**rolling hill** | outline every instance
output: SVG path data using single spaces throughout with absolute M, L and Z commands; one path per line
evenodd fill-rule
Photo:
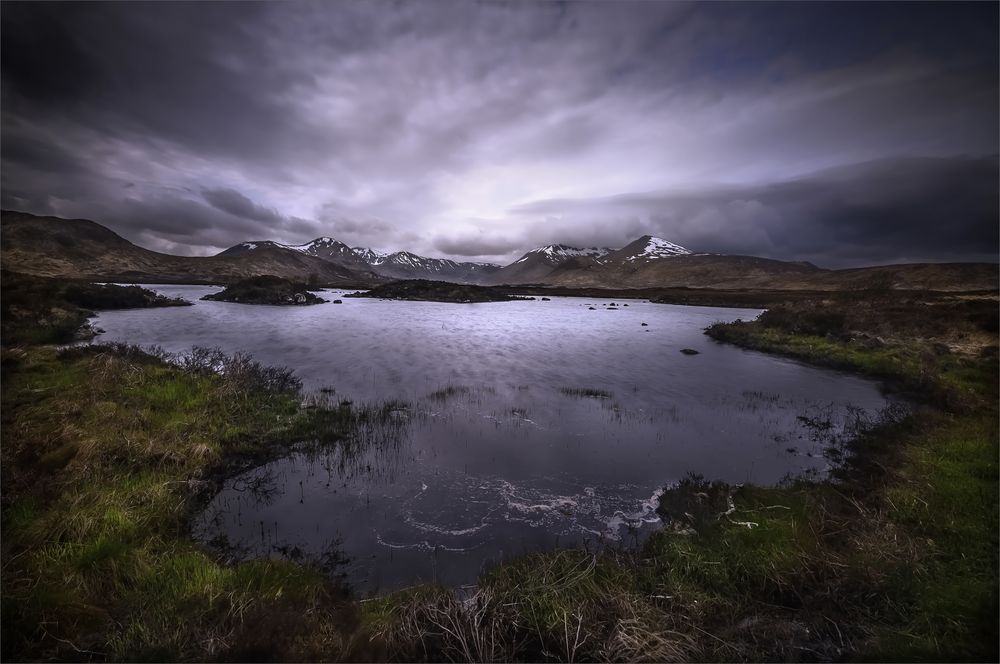
M 313 279 L 328 285 L 363 286 L 382 280 L 371 272 L 350 269 L 319 257 L 273 244 L 252 252 L 208 257 L 183 257 L 155 252 L 135 245 L 98 223 L 87 220 L 37 216 L 21 212 L 3 211 L 0 217 L 0 260 L 6 270 L 43 276 L 148 283 L 221 283 L 237 278 L 265 274 L 300 280 Z

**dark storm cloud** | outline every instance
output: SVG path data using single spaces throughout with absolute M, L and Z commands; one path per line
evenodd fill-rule
M 479 234 L 465 237 L 443 237 L 437 238 L 434 244 L 434 248 L 443 253 L 455 256 L 466 257 L 505 255 L 522 250 L 526 244 L 525 238 L 520 235 Z
M 287 113 L 279 98 L 302 74 L 269 61 L 266 49 L 254 49 L 254 37 L 246 31 L 261 9 L 255 4 L 204 3 L 198 6 L 181 3 L 5 3 L 3 22 L 4 59 L 5 103 L 15 110 L 43 108 L 48 113 L 71 117 L 115 137 L 134 135 L 166 140 L 214 155 L 245 157 L 265 154 L 276 148 L 275 133 L 261 131 L 262 127 L 274 127 L 287 120 Z
M 983 192 L 943 178 L 935 189 L 922 167 L 901 171 L 897 182 L 886 176 L 830 181 L 833 168 L 864 169 L 867 162 L 919 157 L 947 159 L 949 173 L 967 156 L 995 155 L 998 141 L 998 6 L 994 3 L 503 3 L 371 3 L 4 3 L 2 15 L 2 205 L 31 211 L 94 218 L 153 248 L 189 253 L 214 251 L 251 238 L 298 242 L 329 234 L 353 244 L 504 260 L 541 241 L 614 245 L 651 230 L 698 246 L 784 257 L 815 256 L 818 262 L 943 257 L 987 256 L 980 222 L 949 220 L 963 229 L 952 236 L 928 230 L 926 210 L 941 210 L 948 195 L 977 220 Z M 571 212 L 526 213 L 532 201 L 572 199 Z M 690 192 L 667 202 L 642 202 L 629 192 Z M 937 238 L 920 244 L 910 236 Z
M 282 216 L 275 210 L 256 204 L 246 196 L 232 189 L 222 189 L 206 190 L 202 194 L 206 201 L 215 208 L 235 216 L 258 221 L 277 224 L 283 221 Z
M 592 200 L 548 200 L 520 206 L 510 212 L 527 217 L 547 220 L 550 233 L 581 226 L 604 229 L 630 225 L 629 232 L 609 237 L 604 230 L 583 239 L 593 244 L 608 243 L 616 247 L 643 232 L 668 237 L 694 251 L 713 253 L 740 253 L 816 262 L 826 266 L 858 265 L 878 261 L 994 259 L 1000 238 L 997 221 L 1000 216 L 1000 162 L 996 158 L 890 159 L 827 170 L 790 181 L 752 186 L 730 186 L 691 191 L 639 193 Z

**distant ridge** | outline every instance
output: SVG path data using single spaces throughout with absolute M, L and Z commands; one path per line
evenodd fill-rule
M 102 225 L 89 220 L 39 216 L 13 211 L 3 211 L 0 215 L 0 263 L 8 270 L 44 276 L 147 283 L 224 283 L 236 278 L 268 274 L 304 281 L 311 279 L 330 285 L 361 286 L 378 282 L 381 278 L 368 270 L 353 270 L 319 257 L 271 243 L 254 251 L 207 257 L 189 257 L 164 254 L 136 246 Z
M 350 269 L 369 271 L 371 267 L 365 260 L 361 259 L 351 247 L 331 237 L 321 237 L 300 245 L 287 245 L 268 240 L 253 241 L 240 243 L 221 252 L 216 256 L 239 256 L 263 249 L 279 249 L 297 252 L 329 261 Z
M 551 244 L 531 250 L 507 266 L 424 257 L 404 250 L 390 253 L 362 247 L 351 247 L 331 237 L 321 237 L 301 245 L 287 245 L 268 240 L 242 242 L 212 257 L 182 257 L 155 252 L 137 246 L 94 221 L 37 216 L 21 212 L 3 211 L 0 244 L 3 269 L 45 276 L 152 283 L 221 283 L 240 277 L 269 274 L 300 280 L 315 279 L 325 284 L 364 287 L 394 279 L 427 279 L 486 285 L 500 284 L 598 288 L 666 288 L 681 287 L 715 289 L 821 290 L 883 288 L 907 290 L 990 291 L 998 289 L 998 265 L 994 263 L 930 263 L 827 270 L 808 263 L 782 261 L 750 256 L 700 254 L 662 238 L 645 235 L 619 249 Z
M 491 273 L 501 269 L 499 265 L 486 263 L 458 262 L 449 259 L 424 257 L 407 251 L 389 253 L 363 247 L 351 247 L 333 238 L 322 237 L 302 245 L 287 245 L 268 240 L 243 242 L 220 252 L 217 256 L 237 256 L 267 248 L 279 248 L 319 257 L 347 268 L 371 271 L 388 278 L 399 279 L 434 279 L 475 284 L 487 279 Z
M 568 261 L 580 258 L 599 260 L 613 251 L 612 249 L 595 247 L 585 248 L 580 248 L 562 244 L 550 244 L 529 251 L 512 263 L 496 271 L 492 278 L 494 283 L 505 283 L 509 284 L 526 283 L 541 283 L 554 269 Z

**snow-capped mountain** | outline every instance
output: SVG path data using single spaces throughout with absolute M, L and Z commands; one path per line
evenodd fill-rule
M 570 261 L 601 261 L 614 250 L 606 248 L 591 247 L 587 248 L 580 248 L 562 244 L 550 244 L 529 251 L 512 263 L 499 270 L 493 275 L 492 282 L 500 284 L 505 283 L 511 284 L 524 283 L 541 283 L 548 274 L 558 267 Z
M 487 263 L 457 262 L 449 259 L 431 258 L 404 251 L 389 253 L 362 247 L 356 247 L 352 249 L 357 257 L 365 261 L 377 272 L 391 278 L 420 278 L 438 280 L 477 283 L 482 281 L 490 274 L 500 269 L 501 266 Z
M 264 248 L 279 248 L 317 256 L 343 255 L 348 254 L 353 256 L 354 252 L 346 245 L 330 237 L 321 237 L 307 243 L 299 245 L 288 245 L 269 240 L 243 242 L 227 249 L 217 255 L 238 255 L 249 251 L 253 251 Z
M 408 251 L 387 252 L 365 247 L 351 247 L 331 237 L 321 237 L 302 245 L 289 245 L 268 240 L 243 242 L 221 252 L 218 256 L 238 256 L 266 249 L 292 251 L 317 257 L 344 267 L 368 270 L 389 278 L 418 278 L 469 283 L 480 283 L 502 266 L 486 263 L 460 262 L 447 259 L 423 257 Z
M 352 262 L 356 260 L 357 256 L 351 247 L 331 237 L 320 237 L 306 244 L 289 246 L 289 248 L 326 259 L 335 258 L 345 262 Z
M 677 244 L 655 236 L 645 235 L 630 243 L 621 249 L 610 253 L 607 257 L 608 262 L 625 261 L 632 263 L 686 255 L 692 255 L 691 251 Z
M 391 252 L 388 252 L 370 248 L 362 247 L 351 247 L 354 254 L 367 263 L 372 266 L 377 266 L 384 262 Z
M 563 244 L 550 244 L 530 251 L 512 264 L 524 263 L 533 259 L 531 258 L 537 257 L 551 264 L 558 264 L 570 258 L 583 256 L 594 258 L 599 258 L 612 252 L 612 249 L 595 247 L 585 248 L 579 248 L 573 247 Z
M 365 261 L 359 258 L 349 246 L 331 237 L 320 237 L 310 242 L 298 245 L 291 245 L 274 242 L 269 240 L 245 242 L 233 246 L 217 255 L 222 256 L 236 256 L 265 249 L 274 249 L 292 251 L 323 259 L 341 266 L 357 269 L 370 269 L 370 265 Z
M 289 249 L 292 247 L 268 240 L 257 241 L 243 242 L 233 246 L 217 254 L 219 256 L 234 256 L 261 249 L 270 249 L 274 248 L 285 249 Z
M 408 251 L 391 252 L 365 247 L 351 247 L 331 237 L 321 237 L 302 245 L 287 245 L 268 240 L 241 243 L 222 252 L 219 256 L 235 256 L 265 249 L 290 251 L 320 258 L 353 270 L 370 271 L 390 279 L 428 279 L 462 283 L 523 284 L 538 284 L 559 281 L 567 273 L 579 274 L 586 271 L 589 279 L 599 280 L 615 271 L 625 271 L 679 257 L 693 255 L 688 249 L 662 238 L 646 235 L 617 250 L 603 247 L 576 247 L 565 244 L 551 244 L 532 249 L 507 266 L 486 263 L 460 262 L 449 259 L 425 257 Z

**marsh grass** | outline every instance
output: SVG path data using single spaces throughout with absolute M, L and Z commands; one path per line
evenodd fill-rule
M 939 659 L 996 660 L 998 608 L 998 488 L 997 365 L 995 345 L 969 353 L 942 352 L 933 339 L 889 338 L 871 346 L 856 334 L 847 338 L 816 337 L 787 330 L 786 320 L 798 320 L 794 314 L 777 314 L 752 323 L 716 324 L 707 331 L 714 338 L 886 379 L 916 399 L 919 406 L 907 413 L 889 413 L 882 423 L 859 422 L 843 465 L 835 471 L 836 484 L 818 484 L 809 494 L 822 497 L 821 513 L 835 524 L 841 520 L 855 550 L 842 552 L 843 575 L 863 582 L 855 592 L 865 589 L 879 600 L 847 612 L 860 627 L 852 648 L 874 659 L 933 660 Z M 940 320 L 924 324 L 917 320 L 908 327 L 941 329 Z M 981 306 L 967 327 L 981 326 Z M 838 603 L 851 607 L 847 593 L 836 593 Z M 966 323 L 951 321 L 957 330 Z M 930 308 L 921 315 L 934 316 Z
M 605 390 L 594 388 L 578 388 L 562 387 L 559 391 L 563 394 L 570 397 L 583 398 L 609 399 L 613 398 L 613 394 L 610 392 Z
M 353 611 L 340 590 L 315 568 L 277 561 L 253 561 L 225 567 L 186 538 L 187 520 L 203 489 L 214 486 L 214 478 L 241 463 L 253 463 L 300 443 L 316 445 L 345 439 L 362 425 L 385 420 L 389 411 L 344 407 L 333 410 L 300 407 L 296 381 L 289 371 L 263 367 L 246 357 L 199 351 L 177 363 L 168 363 L 163 354 L 125 346 L 93 346 L 62 351 L 35 349 L 26 354 L 16 372 L 6 374 L 3 389 L 3 659 L 76 659 L 161 660 L 227 658 L 326 657 L 349 650 L 351 640 L 342 633 Z
M 427 398 L 433 401 L 444 402 L 458 396 L 470 394 L 472 388 L 465 386 L 449 385 L 445 387 L 434 391 L 428 394 Z

